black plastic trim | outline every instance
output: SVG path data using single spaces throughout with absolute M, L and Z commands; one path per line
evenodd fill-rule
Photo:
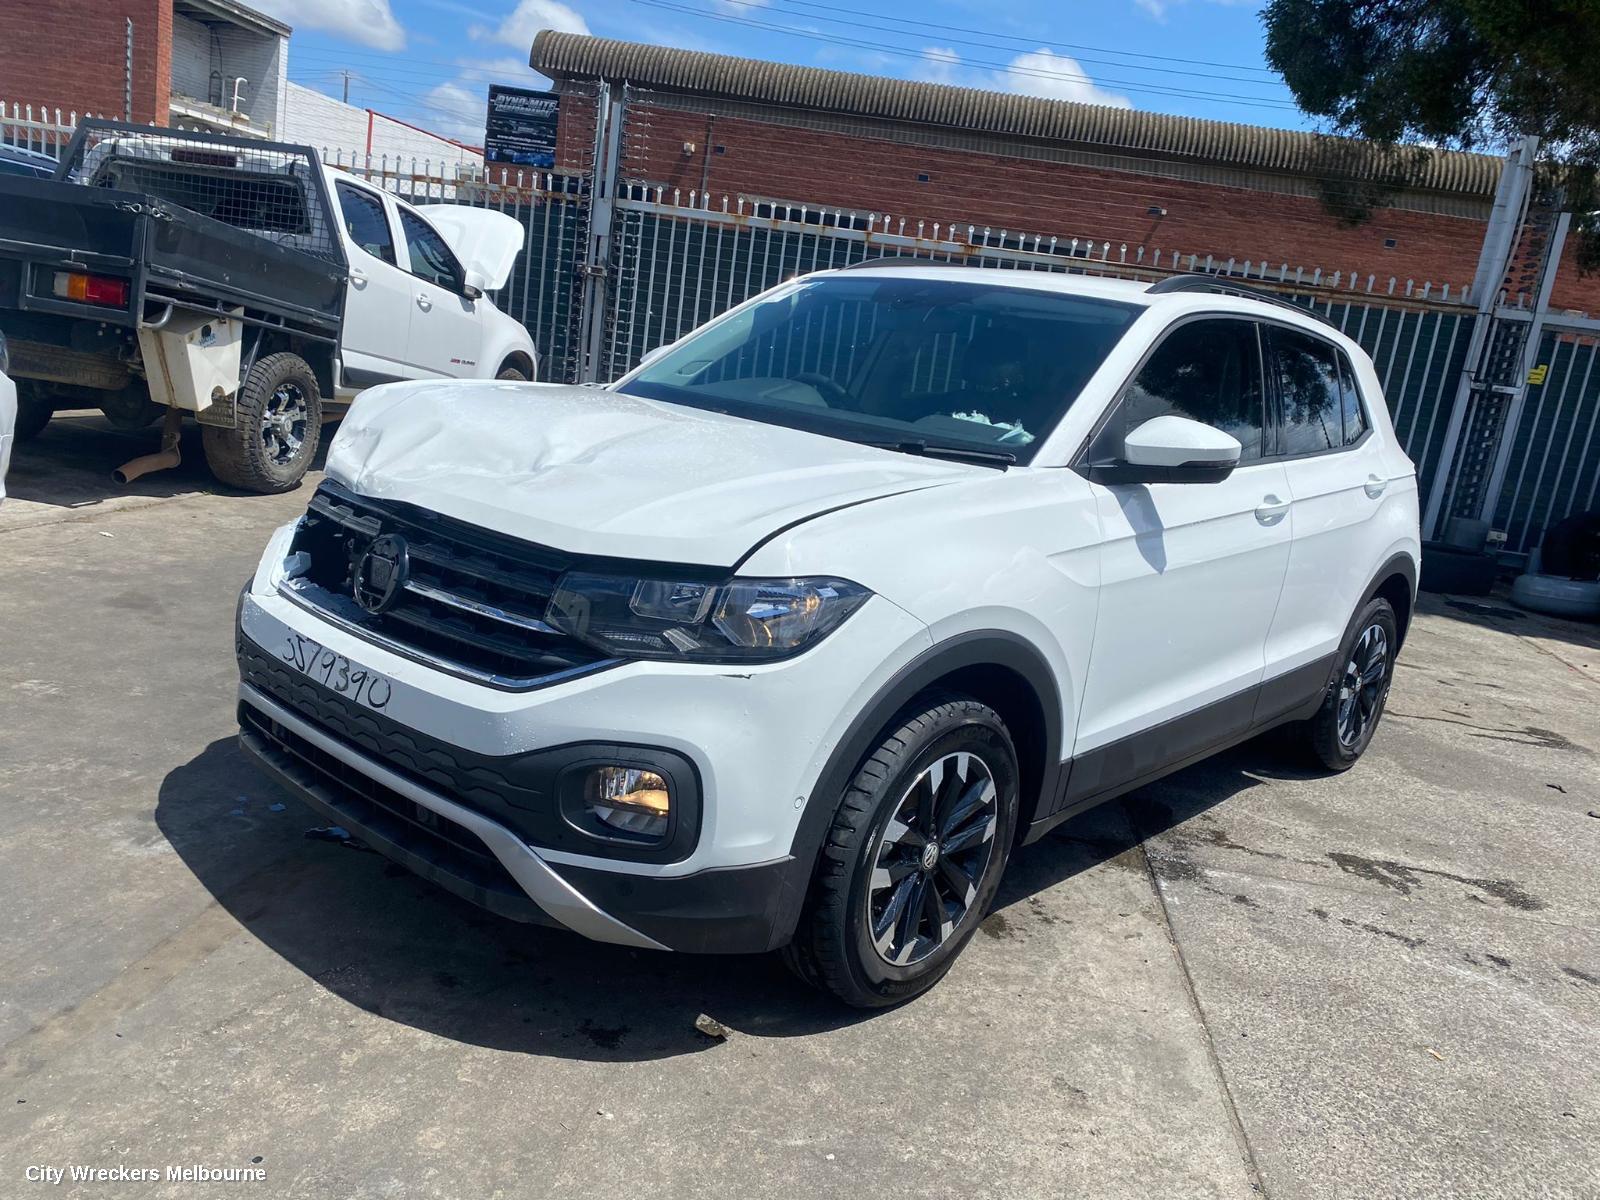
M 775 949 L 793 928 L 781 929 L 780 906 L 797 881 L 802 889 L 808 881 L 791 858 L 747 867 L 714 869 L 676 877 L 646 876 L 552 862 L 546 864 L 603 911 L 674 951 L 709 954 L 753 954 Z

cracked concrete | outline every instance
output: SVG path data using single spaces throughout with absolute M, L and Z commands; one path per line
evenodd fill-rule
M 1600 637 L 1590 628 L 1425 601 L 1371 757 L 1343 777 L 1305 772 L 1270 742 L 1250 743 L 1074 821 L 1016 857 L 998 906 L 950 977 L 929 996 L 888 1014 L 851 1014 L 799 989 L 769 960 L 704 960 L 625 951 L 495 921 L 374 857 L 302 837 L 313 816 L 250 773 L 232 744 L 232 600 L 270 527 L 300 511 L 308 492 L 277 498 L 214 495 L 197 464 L 151 481 L 136 503 L 113 496 L 102 475 L 143 445 L 77 418 L 21 449 L 0 521 L 0 863 L 0 1195 L 22 1194 L 28 1164 L 263 1166 L 271 1196 L 751 1196 L 798 1190 L 817 1195 L 1188 1197 L 1593 1196 L 1600 1192 L 1600 909 L 1594 887 L 1600 804 Z M 117 1195 L 192 1195 L 193 1184 L 118 1185 Z M 715 1041 L 694 1028 L 703 1012 L 733 1032 Z

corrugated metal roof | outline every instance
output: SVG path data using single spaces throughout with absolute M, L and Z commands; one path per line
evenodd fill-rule
M 1350 153 L 1349 142 L 1331 156 L 1327 139 L 1314 134 L 792 65 L 545 30 L 534 38 L 529 65 L 552 78 L 625 82 L 649 88 L 896 121 L 975 130 L 993 134 L 1092 147 L 1111 147 L 1143 155 L 1174 157 L 1303 175 L 1326 175 L 1335 157 L 1343 174 L 1367 166 L 1366 175 L 1382 168 L 1378 148 Z M 1498 157 L 1452 151 L 1431 151 L 1414 186 L 1429 190 L 1493 197 L 1502 164 Z

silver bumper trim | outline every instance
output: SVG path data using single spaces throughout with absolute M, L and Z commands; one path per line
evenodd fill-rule
M 239 698 L 318 747 L 408 799 L 468 829 L 480 838 L 538 907 L 571 931 L 593 940 L 640 948 L 666 950 L 664 946 L 600 909 L 562 878 L 513 832 L 502 825 L 422 787 L 368 757 L 356 753 L 247 684 L 240 683 Z

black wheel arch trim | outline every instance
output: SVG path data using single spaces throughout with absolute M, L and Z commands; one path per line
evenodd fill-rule
M 805 803 L 791 846 L 783 893 L 774 908 L 774 946 L 788 941 L 797 925 L 822 846 L 845 788 L 891 724 L 914 698 L 953 673 L 972 667 L 996 667 L 1012 671 L 1027 682 L 1041 711 L 1044 744 L 1034 817 L 1058 802 L 1064 769 L 1062 761 L 1063 723 L 1061 697 L 1055 674 L 1036 647 L 1020 635 L 1005 630 L 977 630 L 958 635 L 929 647 L 899 670 L 854 717 L 844 737 L 837 743 Z M 1029 795 L 1021 797 L 1023 814 L 1029 814 Z M 1019 816 L 1019 829 L 1029 822 Z M 1019 763 L 1026 778 L 1028 767 Z
M 1399 623 L 1397 652 L 1404 643 L 1407 635 L 1411 615 L 1414 614 L 1419 580 L 1417 561 L 1409 553 L 1401 552 L 1391 556 L 1372 577 L 1363 592 L 1358 611 L 1373 599 L 1387 580 L 1397 574 L 1404 578 L 1409 588 L 1409 613 L 1396 613 Z

